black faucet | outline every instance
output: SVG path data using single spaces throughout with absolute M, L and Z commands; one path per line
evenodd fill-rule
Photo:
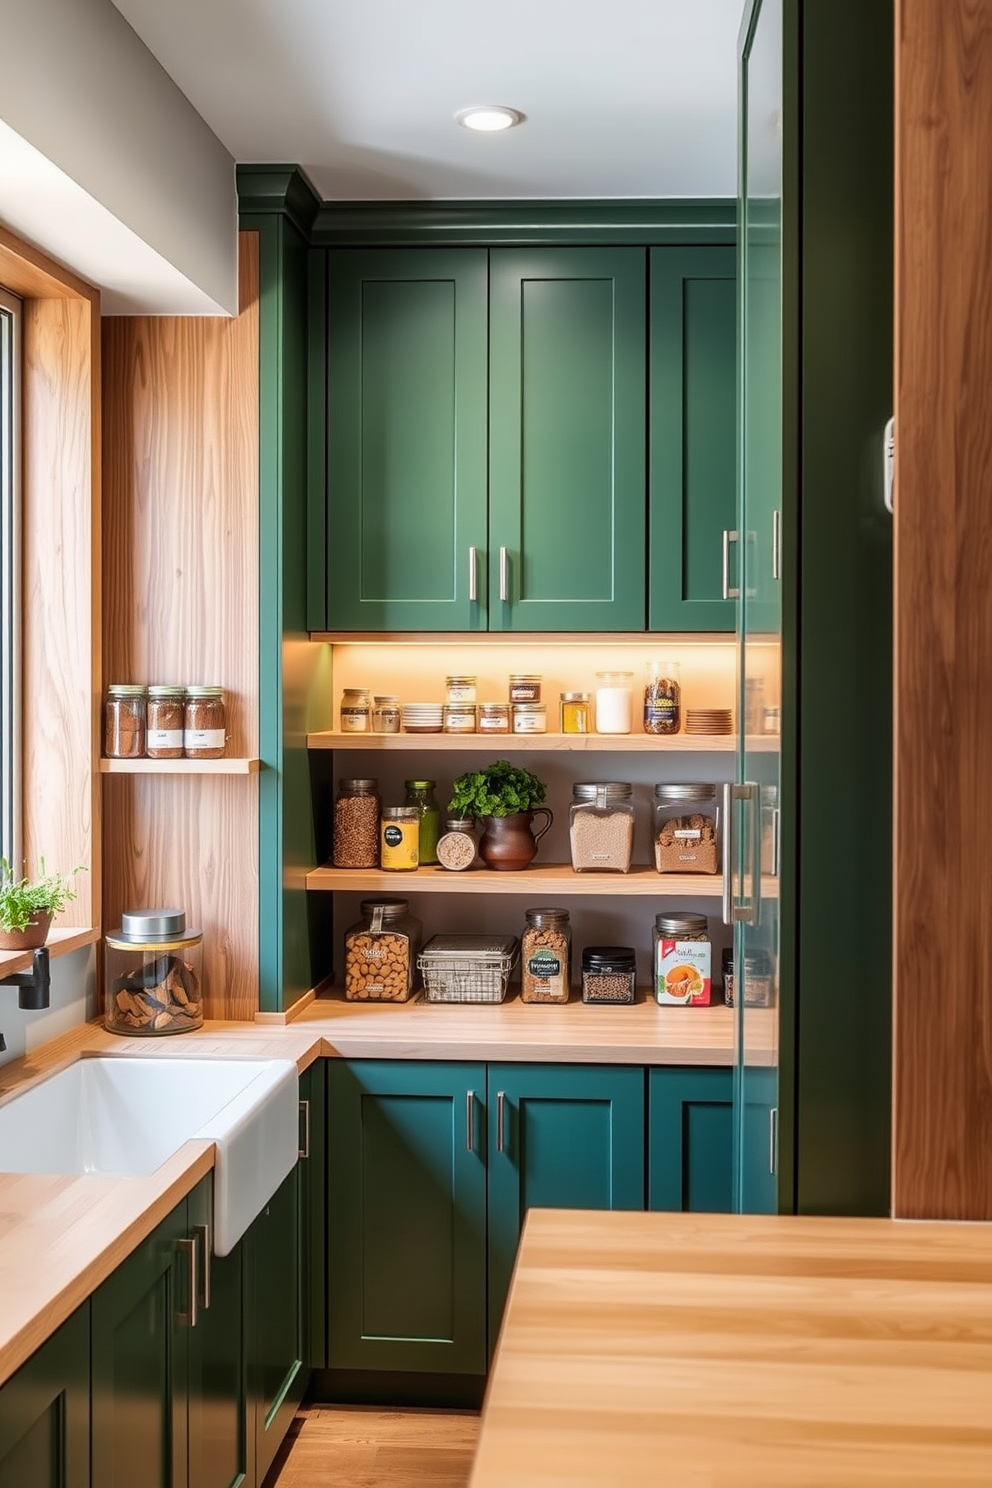
M 19 990 L 18 1006 L 23 1010 L 40 1010 L 50 1007 L 50 971 L 49 952 L 47 947 L 42 947 L 33 951 L 31 971 L 11 974 L 0 978 L 0 985 L 16 985 Z M 5 1047 L 0 1034 L 0 1049 Z

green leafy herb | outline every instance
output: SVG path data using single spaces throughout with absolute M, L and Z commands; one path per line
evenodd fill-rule
M 12 867 L 6 858 L 0 858 L 0 930 L 18 932 L 25 930 L 39 913 L 58 914 L 76 895 L 71 886 L 72 876 L 86 869 L 79 865 L 68 874 L 46 873 L 44 859 L 39 859 L 39 876 L 32 880 L 26 877 L 16 879 Z
M 448 806 L 449 811 L 453 816 L 472 817 L 494 816 L 503 817 L 530 810 L 544 801 L 546 793 L 545 785 L 530 772 L 502 759 L 481 770 L 468 772 L 458 777 L 453 783 L 453 794 Z

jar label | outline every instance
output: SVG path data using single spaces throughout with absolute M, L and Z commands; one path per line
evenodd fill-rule
M 658 1004 L 669 1004 L 707 1006 L 712 1003 L 711 963 L 711 944 L 707 941 L 680 940 L 671 939 L 658 935 L 655 948 L 655 993 Z
M 182 730 L 148 729 L 146 733 L 146 746 L 147 750 L 158 749 L 179 749 L 183 748 L 184 736 Z
M 183 736 L 183 745 L 186 750 L 224 749 L 226 741 L 226 734 L 224 729 L 185 729 Z
M 387 825 L 383 831 L 383 838 L 385 843 L 391 847 L 398 847 L 403 842 L 403 832 L 401 828 L 391 825 Z
M 699 841 L 702 835 L 701 831 L 697 829 L 676 829 L 673 833 L 674 838 L 689 841 Z
M 652 702 L 646 702 L 644 706 L 644 722 L 646 726 L 664 724 L 678 726 L 680 719 L 680 706 L 674 697 L 669 698 L 659 698 Z
M 509 733 L 509 728 L 508 718 L 504 716 L 497 716 L 481 715 L 478 722 L 479 732 Z
M 561 960 L 552 950 L 536 950 L 529 958 L 527 964 L 528 974 L 544 983 L 561 976 L 562 966 Z
M 367 732 L 369 727 L 369 714 L 367 709 L 350 710 L 342 708 L 340 716 L 341 732 Z
M 530 734 L 546 732 L 546 715 L 515 714 L 513 721 L 513 732 L 517 734 Z

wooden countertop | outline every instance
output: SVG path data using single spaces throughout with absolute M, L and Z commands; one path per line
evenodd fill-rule
M 703 1488 L 987 1488 L 992 1479 L 992 1226 L 847 1219 L 532 1211 L 527 1220 L 485 1404 L 471 1488 Z

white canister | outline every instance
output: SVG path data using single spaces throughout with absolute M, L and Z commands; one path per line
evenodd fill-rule
M 632 672 L 627 671 L 596 672 L 595 705 L 595 732 L 602 734 L 630 734 L 632 729 Z

